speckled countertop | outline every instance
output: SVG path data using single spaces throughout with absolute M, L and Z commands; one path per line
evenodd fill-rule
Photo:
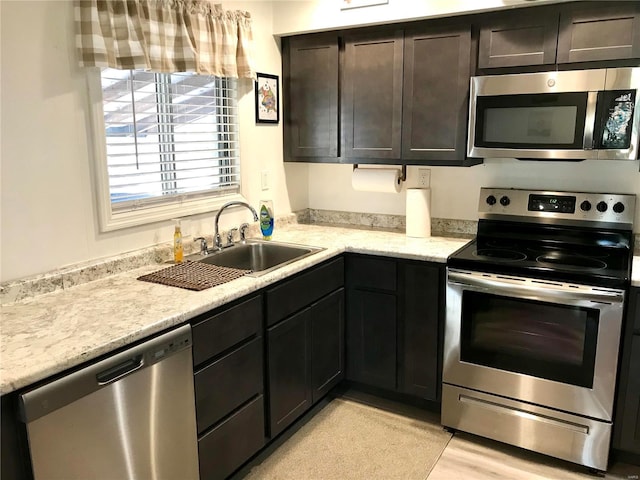
M 234 300 L 337 255 L 345 251 L 439 262 L 445 262 L 447 256 L 469 241 L 465 239 L 434 237 L 425 239 L 409 238 L 401 233 L 310 225 L 293 224 L 275 231 L 274 240 L 318 246 L 326 249 L 257 278 L 243 277 L 220 286 L 197 292 L 135 280 L 141 275 L 164 268 L 155 264 L 116 274 L 109 277 L 2 306 L 0 325 L 0 395 L 11 392 L 163 330 L 183 323 L 194 316 Z

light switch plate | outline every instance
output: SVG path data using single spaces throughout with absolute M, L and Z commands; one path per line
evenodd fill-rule
M 268 170 L 264 170 L 262 171 L 261 172 L 261 188 L 263 191 L 269 189 L 269 172 Z

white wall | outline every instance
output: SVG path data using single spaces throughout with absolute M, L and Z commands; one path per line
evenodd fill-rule
M 341 10 L 342 0 L 280 0 L 274 2 L 274 16 L 273 31 L 276 36 L 283 36 L 355 26 L 362 26 L 441 17 L 469 13 L 476 13 L 525 6 L 559 3 L 570 0 L 415 0 L 388 0 L 387 4 Z
M 73 3 L 69 0 L 20 1 L 2 0 L 0 4 L 1 120 L 1 241 L 0 282 L 49 271 L 67 265 L 115 255 L 171 240 L 173 228 L 170 221 L 103 234 L 99 231 L 92 187 L 89 117 L 85 71 L 77 67 L 73 18 Z M 264 195 L 273 198 L 277 213 L 287 213 L 291 209 L 287 181 L 295 186 L 291 198 L 297 209 L 306 206 L 306 169 L 292 169 L 286 180 L 282 159 L 282 125 L 255 125 L 253 83 L 244 79 L 240 84 L 240 129 L 243 193 L 254 206 Z M 222 7 L 249 10 L 253 16 L 256 71 L 280 75 L 281 70 L 279 41 L 271 35 L 272 3 L 263 1 L 233 2 Z M 214 212 L 183 220 L 184 235 L 212 234 Z M 250 218 L 250 213 L 242 211 L 223 216 L 221 227 L 227 228 Z M 270 172 L 271 190 L 261 191 L 259 173 L 262 169 Z
M 549 162 L 521 161 L 510 159 L 486 160 L 484 164 L 472 167 L 426 167 L 431 169 L 432 217 L 443 218 L 476 220 L 480 187 L 520 188 L 554 190 L 585 191 L 634 194 L 638 196 L 635 221 L 635 231 L 640 233 L 640 175 L 638 161 L 617 161 Z M 309 208 L 400 215 L 405 215 L 405 188 L 398 194 L 354 191 L 351 186 L 352 167 L 348 165 L 315 164 L 309 167 Z M 408 187 L 416 186 L 417 176 L 417 167 L 408 167 Z

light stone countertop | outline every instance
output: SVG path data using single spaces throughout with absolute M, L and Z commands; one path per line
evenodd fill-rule
M 346 251 L 444 263 L 449 255 L 466 243 L 467 239 L 436 237 L 422 239 L 406 237 L 403 233 L 309 225 L 294 225 L 278 229 L 272 238 L 276 241 L 305 244 L 327 248 L 317 253 L 259 277 L 244 277 L 222 285 L 198 292 L 136 280 L 138 276 L 162 269 L 163 265 L 150 265 L 70 288 L 3 305 L 0 321 L 0 394 L 5 394 L 29 385 L 166 329 L 183 323 L 193 317 L 260 289 Z

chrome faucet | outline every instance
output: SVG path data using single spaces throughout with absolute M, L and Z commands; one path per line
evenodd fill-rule
M 255 209 L 245 202 L 239 201 L 232 201 L 223 205 L 218 211 L 215 218 L 215 227 L 214 240 L 215 246 L 218 250 L 222 250 L 222 243 L 221 238 L 219 232 L 219 218 L 221 214 L 227 207 L 236 206 L 243 206 L 249 209 L 253 213 L 254 221 L 258 221 L 259 219 L 258 215 Z

